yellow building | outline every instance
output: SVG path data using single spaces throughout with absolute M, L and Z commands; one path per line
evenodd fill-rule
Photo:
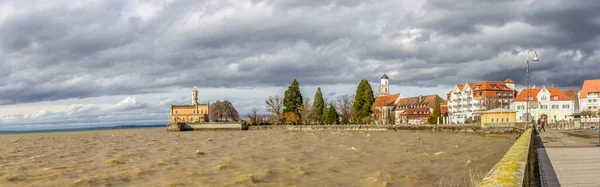
M 171 105 L 171 114 L 170 121 L 171 123 L 176 122 L 188 123 L 197 122 L 208 122 L 209 107 L 209 103 L 203 104 L 199 104 L 197 96 L 199 91 L 195 89 L 192 92 L 192 105 Z
M 503 123 L 512 123 L 516 122 L 516 110 L 511 110 L 503 108 L 497 108 L 495 109 L 478 112 L 476 113 L 479 113 L 481 118 L 481 123 L 483 127 L 484 124 Z

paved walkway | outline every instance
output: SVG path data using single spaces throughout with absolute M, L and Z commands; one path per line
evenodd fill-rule
M 550 131 L 540 133 L 538 141 L 538 156 L 539 160 L 542 186 L 594 186 L 596 187 L 600 185 L 600 149 L 598 146 L 598 131 L 582 130 L 548 130 Z

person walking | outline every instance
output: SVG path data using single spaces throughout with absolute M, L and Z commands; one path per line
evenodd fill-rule
M 539 130 L 542 130 L 540 129 L 541 121 L 539 117 L 537 120 L 537 129 L 539 133 Z
M 546 124 L 545 120 L 541 120 L 540 125 L 540 132 L 543 130 L 545 133 L 545 122 Z

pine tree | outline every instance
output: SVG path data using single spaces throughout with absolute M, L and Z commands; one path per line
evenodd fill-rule
M 436 97 L 432 114 L 429 116 L 427 120 L 428 124 L 437 124 L 438 117 L 439 118 L 441 119 L 441 101 L 436 95 Z
M 313 111 L 315 115 L 316 121 L 320 123 L 323 123 L 322 117 L 324 113 L 325 104 L 324 101 L 322 93 L 320 87 L 319 87 L 316 92 L 315 94 L 313 106 Z
M 367 117 L 368 117 L 372 114 L 372 110 L 371 109 L 373 104 L 375 100 L 374 95 L 372 89 L 370 85 L 366 79 L 363 79 L 359 84 L 356 91 L 355 98 L 353 106 L 354 113 L 353 114 L 353 119 L 356 121 L 360 121 Z
M 332 124 L 339 124 L 339 117 L 335 108 L 331 103 L 330 105 L 326 116 L 326 123 L 331 125 Z
M 303 102 L 303 98 L 300 91 L 299 84 L 295 78 L 292 83 L 288 88 L 285 93 L 283 101 L 284 108 L 283 113 L 291 112 L 295 113 L 298 117 L 299 119 L 303 119 L 300 113 L 301 109 L 301 106 Z

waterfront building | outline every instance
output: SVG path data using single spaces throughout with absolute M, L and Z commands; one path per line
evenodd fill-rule
M 497 123 L 512 123 L 516 122 L 516 115 L 517 111 L 505 108 L 495 108 L 497 109 L 493 109 L 485 111 L 481 111 L 475 112 L 480 115 L 481 121 L 482 126 Z
M 376 97 L 372 107 L 374 122 L 377 124 L 389 124 L 394 114 L 393 110 L 400 99 L 403 98 L 401 94 L 389 94 L 389 78 L 385 73 L 381 78 L 378 95 Z
M 193 89 L 191 93 L 192 95 L 192 101 L 191 105 L 171 105 L 171 109 L 170 120 L 171 123 L 176 122 L 184 122 L 182 123 L 191 122 L 208 122 L 209 107 L 209 103 L 203 104 L 198 103 L 198 89 Z
M 401 98 L 395 106 L 394 112 L 396 120 L 396 124 L 402 123 L 417 124 L 425 124 L 429 116 L 433 114 L 433 110 L 437 99 L 442 105 L 443 99 L 435 93 L 430 95 L 420 96 L 404 98 Z M 444 119 L 439 119 L 442 125 Z
M 585 80 L 582 86 L 582 88 L 579 94 L 578 95 L 579 97 L 580 109 L 582 113 L 590 113 L 592 117 L 593 116 L 598 116 L 596 115 L 600 110 L 600 99 L 599 95 L 600 91 L 600 79 L 595 79 L 597 80 Z M 597 118 L 595 118 L 594 121 L 597 121 Z
M 547 88 L 545 84 L 540 88 L 535 88 L 523 89 L 517 96 L 511 105 L 511 109 L 517 110 L 517 122 L 526 122 L 526 111 L 527 102 L 529 102 L 529 120 L 536 120 L 541 117 L 546 118 L 550 123 L 562 120 L 567 120 L 571 119 L 574 112 L 574 98 L 568 96 L 567 94 L 572 94 L 572 91 L 562 91 L 557 88 Z
M 486 81 L 470 83 L 460 84 L 455 85 L 451 91 L 447 93 L 443 107 L 446 107 L 447 112 L 446 115 L 448 116 L 446 121 L 450 123 L 464 123 L 474 121 L 479 116 L 478 111 L 483 111 L 493 109 L 498 107 L 503 108 L 509 108 L 510 104 L 516 94 L 514 81 L 508 78 L 502 82 L 490 81 Z

